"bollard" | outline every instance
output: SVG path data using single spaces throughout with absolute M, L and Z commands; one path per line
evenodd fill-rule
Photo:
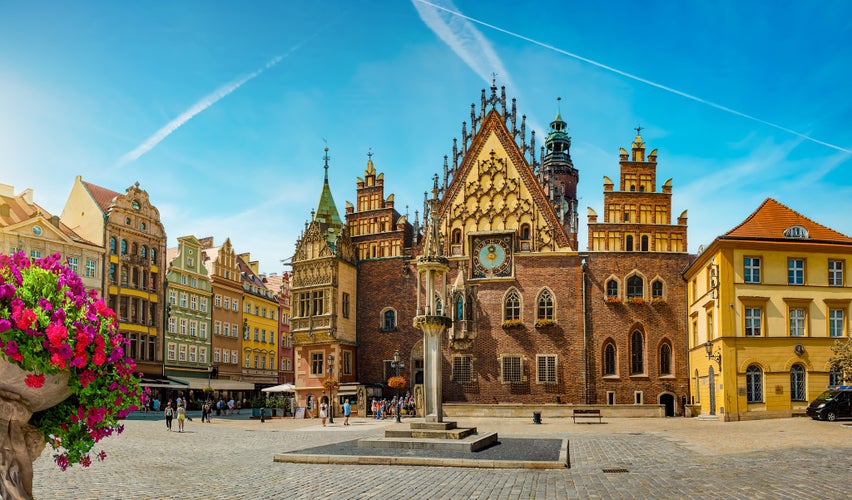
M 536 424 L 541 424 L 541 412 L 533 412 L 533 423 Z

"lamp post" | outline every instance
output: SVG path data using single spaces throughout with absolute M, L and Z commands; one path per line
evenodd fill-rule
M 713 342 L 708 340 L 704 345 L 706 353 L 708 360 L 715 360 L 721 370 L 721 352 L 718 348 L 714 354 L 713 351 Z
M 404 368 L 405 364 L 401 359 L 400 353 L 398 349 L 394 351 L 393 360 L 391 363 L 391 367 L 395 369 L 395 376 L 399 377 L 399 370 L 401 367 Z M 401 406 L 400 402 L 400 398 L 398 396 L 398 390 L 399 389 L 395 388 L 397 398 L 396 413 L 396 422 L 401 424 L 400 411 Z
M 329 424 L 333 424 L 334 403 L 333 400 L 333 386 L 329 386 Z M 329 379 L 333 379 L 333 368 L 334 356 L 330 353 L 328 356 L 329 369 L 328 367 Z

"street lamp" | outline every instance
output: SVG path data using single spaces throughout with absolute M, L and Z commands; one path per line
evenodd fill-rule
M 708 340 L 704 345 L 706 353 L 708 360 L 715 360 L 721 370 L 721 352 L 718 348 L 714 354 L 713 351 L 713 342 Z
M 398 377 L 399 375 L 399 369 L 405 367 L 405 363 L 401 359 L 400 353 L 398 349 L 393 353 L 393 361 L 391 361 L 391 367 L 395 369 L 395 376 Z M 396 422 L 401 423 L 400 413 L 401 403 L 398 393 L 398 389 L 395 388 L 397 398 L 396 415 Z
M 333 424 L 333 414 L 334 410 L 333 393 L 333 385 L 329 385 L 329 424 Z M 329 366 L 328 370 L 329 374 L 329 379 L 333 379 L 333 367 L 334 357 L 331 353 L 328 356 L 328 362 Z

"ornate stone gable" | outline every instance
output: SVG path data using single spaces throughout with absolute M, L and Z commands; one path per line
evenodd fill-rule
M 449 244 L 460 243 L 451 236 L 460 230 L 462 237 L 470 233 L 490 231 L 518 231 L 523 224 L 528 224 L 532 241 L 531 250 L 542 251 L 571 250 L 569 240 L 542 188 L 498 112 L 492 109 L 485 118 L 479 131 L 472 140 L 471 145 L 443 198 L 440 213 L 442 231 L 451 237 Z M 454 247 L 448 254 L 459 255 Z

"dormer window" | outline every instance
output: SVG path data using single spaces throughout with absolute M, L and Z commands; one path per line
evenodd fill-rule
M 786 238 L 795 239 L 809 239 L 809 234 L 806 228 L 800 225 L 795 225 L 786 229 L 783 233 Z

